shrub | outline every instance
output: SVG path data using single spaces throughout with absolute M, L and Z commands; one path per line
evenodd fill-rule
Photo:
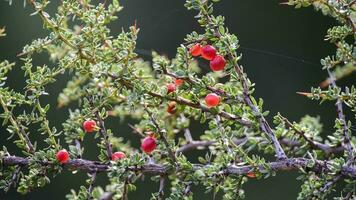
M 213 6 L 218 0 L 186 0 L 185 7 L 197 13 L 196 18 L 203 29 L 202 33 L 193 32 L 187 35 L 184 43 L 178 47 L 176 57 L 171 59 L 153 52 L 153 62 L 151 66 L 135 53 L 136 40 L 139 29 L 136 24 L 112 38 L 108 25 L 117 18 L 116 13 L 122 9 L 117 0 L 95 5 L 86 1 L 62 0 L 55 15 L 49 15 L 46 11 L 49 1 L 27 0 L 29 4 L 42 19 L 44 27 L 50 34 L 25 46 L 20 56 L 23 62 L 21 68 L 26 78 L 26 85 L 23 92 L 17 92 L 5 86 L 8 73 L 16 65 L 7 61 L 0 62 L 0 102 L 2 109 L 1 117 L 10 137 L 21 151 L 21 155 L 13 155 L 5 146 L 0 153 L 1 175 L 0 187 L 5 191 L 16 185 L 18 192 L 25 194 L 37 187 L 42 187 L 50 182 L 50 177 L 60 174 L 64 170 L 80 170 L 88 172 L 88 180 L 79 190 L 67 195 L 67 199 L 127 199 L 128 193 L 135 190 L 135 183 L 145 175 L 151 175 L 154 182 L 159 182 L 158 191 L 152 193 L 151 199 L 193 199 L 192 186 L 201 185 L 215 196 L 222 195 L 224 199 L 241 199 L 245 197 L 243 186 L 249 178 L 262 179 L 275 175 L 279 171 L 298 171 L 303 182 L 298 199 L 326 199 L 338 183 L 342 188 L 342 193 L 334 199 L 355 199 L 355 139 L 352 135 L 352 123 L 345 118 L 344 110 L 349 109 L 356 114 L 356 87 L 338 87 L 335 81 L 356 71 L 354 49 L 356 4 L 354 0 L 290 0 L 281 4 L 293 5 L 297 8 L 311 6 L 336 19 L 339 24 L 329 29 L 325 39 L 336 45 L 336 54 L 322 59 L 321 64 L 330 77 L 321 86 L 299 94 L 320 102 L 328 101 L 335 102 L 338 115 L 335 121 L 335 131 L 325 139 L 320 136 L 321 131 L 319 119 L 307 115 L 299 122 L 291 122 L 281 114 L 274 116 L 274 127 L 265 119 L 269 112 L 263 109 L 263 100 L 254 98 L 254 85 L 239 63 L 241 57 L 236 51 L 239 47 L 239 39 L 224 26 L 224 17 L 213 15 Z M 58 97 L 58 107 L 76 105 L 59 130 L 51 126 L 47 116 L 50 106 L 42 101 L 47 94 L 47 85 L 56 83 L 59 75 L 67 72 L 71 79 Z M 141 149 L 131 146 L 104 125 L 108 116 L 134 119 L 138 122 L 132 128 L 142 140 Z M 100 138 L 98 161 L 92 161 L 81 156 L 87 147 L 82 144 L 86 135 L 93 133 Z M 198 141 L 192 139 L 189 128 L 192 120 L 197 120 L 209 127 Z M 33 65 L 32 57 L 38 54 L 49 54 L 53 67 L 45 65 L 39 66 Z M 198 157 L 199 163 L 193 163 L 184 155 L 187 151 L 206 148 L 206 157 Z M 44 148 L 39 148 L 36 141 L 31 141 L 30 134 L 42 134 L 46 136 Z M 95 185 L 97 173 L 105 173 L 110 182 L 104 187 Z M 197 60 L 210 63 L 212 72 L 201 75 Z M 170 193 L 164 194 L 166 182 L 170 182 Z M 274 160 L 268 161 L 264 158 L 271 154 L 275 156 Z M 5 29 L 0 29 L 0 37 L 5 36 Z M 185 138 L 181 137 L 176 133 L 184 133 Z

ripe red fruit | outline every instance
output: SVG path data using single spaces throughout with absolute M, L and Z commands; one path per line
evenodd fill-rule
M 141 144 L 141 148 L 145 153 L 150 154 L 157 146 L 156 140 L 153 137 L 149 136 L 148 136 L 143 139 Z
M 225 64 L 226 66 L 226 61 L 223 56 L 217 55 L 214 59 L 210 61 L 210 67 L 212 71 L 219 71 L 224 70 Z
M 113 153 L 111 157 L 111 160 L 115 161 L 120 160 L 126 157 L 126 154 L 123 152 L 119 151 L 114 153 Z
M 182 79 L 175 79 L 174 82 L 176 86 L 179 86 L 183 84 L 184 82 L 184 80 Z
M 208 107 L 213 107 L 217 106 L 220 102 L 220 96 L 214 93 L 212 93 L 208 94 L 205 98 L 205 101 Z
M 194 45 L 195 46 L 190 47 L 189 52 L 190 52 L 192 56 L 197 56 L 201 55 L 202 51 L 202 46 L 198 43 Z
M 67 150 L 63 149 L 63 150 L 58 151 L 56 155 L 56 157 L 57 161 L 58 161 L 62 164 L 67 163 L 69 160 L 69 152 L 68 154 Z
M 213 46 L 209 45 L 205 45 L 202 49 L 202 53 L 201 54 L 204 59 L 209 60 L 213 60 L 215 58 L 216 54 L 216 50 Z
M 168 94 L 175 91 L 176 89 L 176 85 L 173 83 L 171 83 L 166 86 L 167 88 L 167 94 Z
M 168 103 L 167 112 L 171 114 L 174 114 L 176 111 L 176 102 L 172 101 Z
M 256 178 L 256 174 L 253 172 L 248 172 L 246 175 L 247 177 L 252 178 Z
M 84 120 L 83 127 L 83 128 L 86 133 L 90 133 L 95 131 L 96 126 L 96 122 L 93 120 L 86 120 L 85 122 Z

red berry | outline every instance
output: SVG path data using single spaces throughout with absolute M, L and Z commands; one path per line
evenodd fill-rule
M 176 85 L 173 83 L 171 83 L 167 85 L 167 94 L 168 94 L 175 91 L 176 89 Z
M 174 82 L 176 86 L 179 86 L 183 84 L 184 82 L 184 80 L 182 79 L 175 79 Z
M 141 145 L 141 149 L 146 153 L 150 154 L 157 146 L 156 140 L 152 137 L 150 136 L 145 137 L 142 141 Z
M 214 93 L 212 93 L 208 94 L 205 98 L 205 101 L 208 107 L 213 107 L 217 106 L 220 102 L 220 96 Z
M 202 46 L 198 43 L 194 45 L 195 46 L 190 47 L 189 52 L 190 52 L 192 56 L 197 56 L 201 55 L 202 51 Z
M 126 154 L 123 152 L 119 151 L 114 153 L 113 153 L 111 157 L 111 160 L 115 161 L 120 160 L 126 157 Z
M 171 114 L 174 114 L 176 111 L 176 102 L 172 101 L 170 102 L 169 103 L 167 108 L 167 112 Z
M 224 70 L 225 64 L 226 66 L 226 61 L 223 56 L 217 55 L 214 59 L 210 61 L 210 67 L 212 71 L 219 71 Z
M 209 45 L 205 45 L 202 49 L 202 53 L 201 54 L 203 58 L 207 60 L 211 60 L 215 58 L 216 54 L 216 50 L 213 46 Z
M 248 172 L 246 175 L 247 177 L 252 178 L 256 178 L 256 174 L 253 172 Z
M 86 133 L 90 133 L 95 131 L 96 126 L 96 122 L 93 120 L 86 120 L 83 124 L 83 128 Z
M 69 160 L 69 152 L 68 154 L 67 150 L 63 149 L 63 150 L 58 151 L 56 155 L 56 157 L 57 161 L 58 161 L 62 164 L 67 163 Z

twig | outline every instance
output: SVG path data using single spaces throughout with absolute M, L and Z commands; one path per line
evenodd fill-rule
M 336 182 L 340 180 L 342 176 L 340 175 L 336 175 L 338 176 L 333 177 L 333 179 L 329 181 L 325 184 L 324 185 L 320 190 L 320 193 L 324 193 L 332 187 Z
M 165 145 L 170 157 L 174 163 L 175 165 L 177 162 L 177 161 L 174 153 L 170 146 L 170 145 L 165 135 L 159 126 L 158 122 L 157 121 L 152 112 L 149 111 L 147 107 L 144 107 L 145 110 L 148 114 L 153 124 L 156 128 L 162 140 Z
M 354 162 L 354 147 L 353 147 L 351 142 L 350 135 L 347 123 L 345 116 L 343 112 L 343 108 L 342 101 L 339 97 L 338 99 L 335 105 L 336 105 L 338 116 L 338 117 L 342 124 L 343 128 L 343 135 L 344 139 L 343 144 L 348 153 L 348 162 L 349 164 L 353 162 Z M 336 88 L 337 87 L 334 75 L 333 74 L 330 70 L 331 69 L 327 68 L 327 71 L 331 80 L 331 83 L 332 87 Z
M 111 192 L 105 192 L 100 198 L 100 200 L 112 200 L 112 198 L 114 194 Z
M 252 102 L 251 98 L 247 84 L 247 82 L 241 68 L 240 67 L 236 62 L 235 65 L 236 63 L 235 70 L 238 74 L 240 78 L 241 83 L 243 86 L 244 100 L 246 105 L 249 106 L 254 113 L 260 113 L 256 116 L 259 120 L 260 127 L 263 132 L 267 134 L 267 136 L 271 139 L 274 146 L 274 151 L 275 149 L 277 159 L 286 159 L 287 157 L 284 151 L 274 133 L 268 122 L 260 112 L 258 108 Z M 231 52 L 230 55 L 232 55 Z M 233 59 L 232 59 L 230 60 L 235 60 Z
M 127 184 L 129 183 L 128 176 L 125 180 L 124 185 L 124 190 L 123 191 L 121 200 L 127 200 L 127 196 L 128 188 Z
M 207 147 L 212 145 L 217 142 L 215 141 L 192 141 L 184 145 L 177 150 L 177 153 L 183 153 L 194 149 Z
M 112 147 L 109 140 L 109 134 L 108 136 L 104 121 L 100 115 L 99 110 L 96 110 L 95 112 L 95 116 L 99 123 L 99 127 L 100 129 L 99 131 L 103 138 L 104 139 L 106 148 L 107 154 L 108 159 L 110 160 L 112 155 Z M 95 108 L 94 103 L 92 98 L 90 98 L 89 100 L 91 107 Z
M 0 97 L 0 103 L 5 113 L 9 114 L 9 120 L 12 125 L 15 129 L 16 132 L 21 140 L 24 141 L 27 147 L 27 151 L 32 154 L 35 152 L 35 151 L 34 147 L 23 127 L 17 120 L 15 116 L 13 115 L 12 114 L 8 108 L 7 104 L 4 102 L 3 98 Z
M 188 183 L 185 188 L 184 191 L 183 195 L 186 196 L 188 196 L 191 191 L 191 183 Z
M 158 93 L 153 92 L 151 91 L 147 91 L 147 94 L 153 97 L 155 97 L 161 99 L 165 99 L 170 101 L 174 101 L 179 104 L 202 110 L 204 112 L 212 113 L 211 112 L 213 111 L 207 107 L 208 106 L 203 105 L 198 102 L 196 103 L 181 97 L 174 98 L 169 96 L 164 96 Z M 236 121 L 240 124 L 244 126 L 249 127 L 252 125 L 252 122 L 246 119 L 242 119 L 241 117 L 235 115 L 224 111 L 221 111 L 216 114 L 224 118 L 229 120 Z M 116 80 L 129 89 L 133 89 L 135 87 L 128 80 L 118 79 L 120 78 L 116 75 L 112 74 L 107 74 L 111 77 Z
M 158 194 L 158 198 L 159 200 L 163 200 L 164 198 L 164 191 L 165 181 L 165 177 L 163 176 L 161 176 L 160 179 L 159 189 Z
M 286 118 L 280 115 L 280 117 L 284 122 L 287 127 L 293 130 L 299 135 L 306 141 L 310 144 L 311 147 L 315 149 L 319 149 L 323 151 L 323 152 L 327 154 L 334 153 L 336 147 L 334 148 L 326 144 L 320 143 L 311 139 L 312 138 L 307 137 L 306 133 L 303 131 L 299 130 Z M 341 147 L 342 150 L 345 148 Z
M 82 158 L 82 154 L 80 141 L 77 139 L 75 139 L 75 146 L 77 150 L 77 154 L 78 152 L 77 158 Z
M 91 176 L 91 181 L 88 189 L 89 199 L 93 199 L 92 194 L 92 193 L 96 179 L 97 175 L 97 172 L 95 172 L 91 174 L 92 178 Z
M 18 166 L 20 165 L 16 166 L 16 169 L 13 174 L 10 182 L 4 190 L 6 193 L 9 189 L 10 191 L 10 189 L 12 185 L 15 187 L 16 187 L 17 179 L 18 181 L 18 176 L 21 171 L 22 166 Z
M 187 143 L 183 145 L 177 150 L 177 154 L 180 153 L 184 153 L 191 150 L 203 148 L 202 149 L 213 145 L 217 142 L 215 141 L 198 141 L 194 140 L 192 141 Z M 344 151 L 344 147 L 340 146 L 333 147 L 326 144 L 321 143 L 317 143 L 318 146 L 323 148 L 319 148 L 326 154 L 337 153 Z M 298 141 L 291 140 L 286 138 L 281 138 L 282 139 L 279 139 L 280 144 L 281 144 L 288 147 L 293 148 L 302 146 L 303 144 Z M 247 141 L 249 139 L 245 137 L 241 138 L 234 138 L 233 140 L 235 144 L 235 145 L 239 145 Z M 254 140 L 261 141 L 265 140 L 264 138 L 260 137 L 254 137 Z
M 234 96 L 229 94 L 223 90 L 222 89 L 218 89 L 214 87 L 206 85 L 205 84 L 205 88 L 210 91 L 215 93 L 228 99 L 231 100 L 238 101 L 236 102 L 242 103 L 244 102 L 242 98 L 238 96 Z M 167 75 L 169 76 L 177 79 L 181 79 L 186 81 L 190 83 L 195 85 L 199 85 L 200 84 L 193 79 L 188 76 L 181 76 L 177 75 L 174 73 L 170 72 L 166 69 L 164 69 L 163 72 Z
M 351 200 L 352 197 L 354 199 L 356 196 L 352 195 L 356 193 L 354 192 L 348 192 L 347 195 L 342 199 L 345 200 Z
M 188 143 L 190 143 L 194 141 L 191 134 L 190 130 L 187 128 L 185 129 L 184 130 L 184 135 L 187 142 Z
M 127 125 L 133 130 L 133 133 L 135 133 L 141 137 L 144 138 L 145 136 L 144 132 L 143 134 L 142 131 L 138 130 L 137 128 L 130 124 Z

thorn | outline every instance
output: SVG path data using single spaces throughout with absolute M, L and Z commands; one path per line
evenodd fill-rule
M 312 94 L 311 93 L 303 92 L 295 92 L 298 94 L 303 96 L 310 97 Z
M 280 3 L 278 4 L 280 5 L 290 5 L 289 2 L 282 2 Z
M 137 28 L 137 19 L 135 19 L 134 23 L 135 31 Z

